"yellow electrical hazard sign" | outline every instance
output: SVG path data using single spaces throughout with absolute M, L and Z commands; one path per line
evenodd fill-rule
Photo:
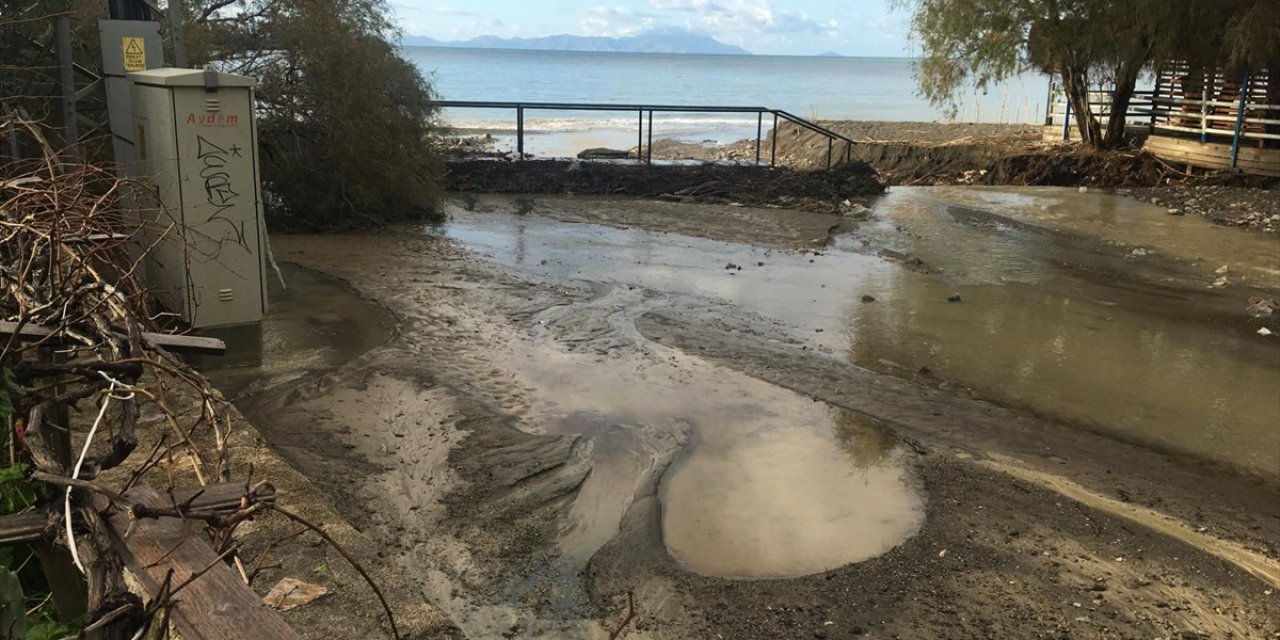
M 123 61 L 124 71 L 142 71 L 146 69 L 146 62 L 145 45 L 143 37 L 122 37 Z

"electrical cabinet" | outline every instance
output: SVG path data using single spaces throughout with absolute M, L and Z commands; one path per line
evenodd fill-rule
M 194 329 L 223 328 L 252 325 L 260 342 L 260 323 L 266 310 L 264 251 L 265 242 L 254 108 L 255 79 L 205 70 L 163 68 L 129 73 L 137 152 L 137 158 L 130 173 L 151 191 L 163 206 L 140 209 L 147 248 L 146 279 L 160 303 Z

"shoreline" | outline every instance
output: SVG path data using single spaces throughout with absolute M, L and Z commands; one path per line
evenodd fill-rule
M 1189 175 L 1138 150 L 1126 149 L 1095 153 L 1075 143 L 1044 143 L 1040 125 L 947 122 L 822 120 L 818 123 L 858 142 L 850 152 L 853 159 L 870 164 L 886 185 L 994 185 L 1098 188 L 1166 207 L 1171 215 L 1201 215 L 1218 224 L 1267 233 L 1280 232 L 1280 179 L 1221 173 Z M 724 143 L 665 137 L 653 139 L 653 160 L 722 161 L 756 161 L 756 140 L 750 139 Z M 801 170 L 822 169 L 826 164 L 827 138 L 792 125 L 779 126 L 776 165 Z M 452 138 L 464 149 L 460 156 L 514 159 L 512 154 L 501 146 L 501 139 L 487 134 L 477 149 L 476 136 Z M 598 146 L 636 159 L 635 138 L 629 133 L 613 148 L 587 141 L 577 145 L 573 154 Z M 761 162 L 767 162 L 774 147 L 774 131 L 767 131 L 760 144 Z M 568 135 L 553 131 L 547 136 Z

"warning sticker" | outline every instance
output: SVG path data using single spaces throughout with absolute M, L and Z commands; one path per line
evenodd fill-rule
M 141 71 L 146 69 L 145 43 L 143 37 L 122 37 L 123 61 L 124 71 Z

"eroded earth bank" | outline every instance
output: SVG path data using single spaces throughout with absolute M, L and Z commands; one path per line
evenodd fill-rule
M 377 346 L 358 354 L 267 362 L 272 382 L 244 388 L 239 404 L 279 452 L 332 495 L 347 518 L 368 534 L 469 637 L 609 637 L 635 605 L 624 634 L 632 638 L 1273 638 L 1280 628 L 1280 338 L 1256 333 L 1280 328 L 1259 304 L 1280 292 L 1280 242 L 1111 195 L 1047 189 L 897 188 L 847 215 L 605 198 L 474 196 L 455 202 L 447 225 L 392 234 L 275 238 L 275 255 L 301 277 L 345 281 L 281 312 L 284 334 L 306 325 Z

